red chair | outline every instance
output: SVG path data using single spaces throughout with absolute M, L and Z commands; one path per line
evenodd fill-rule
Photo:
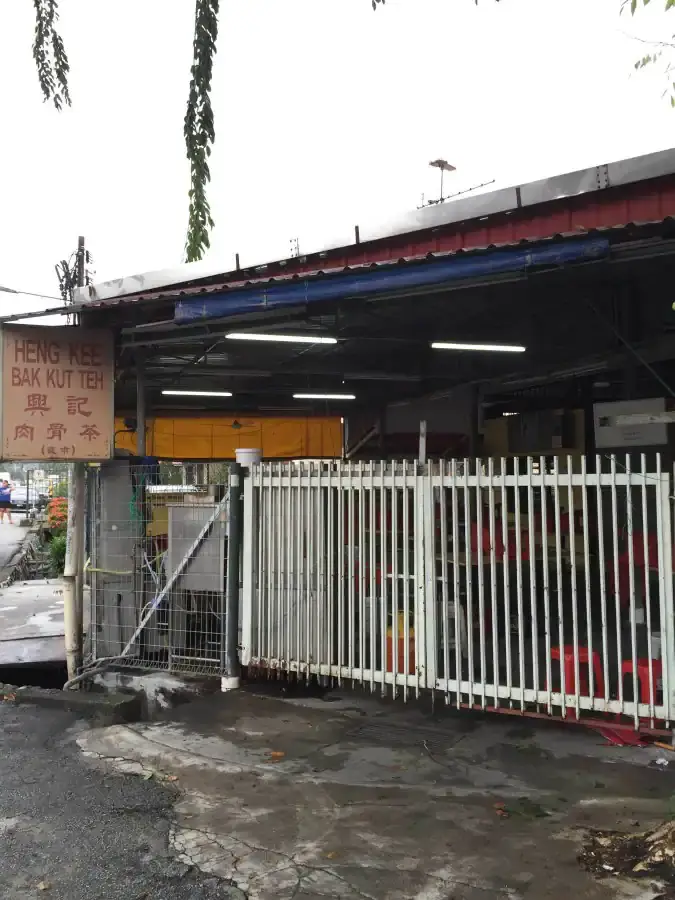
M 570 518 L 569 513 L 560 513 L 560 531 L 563 538 L 569 534 Z M 549 512 L 546 517 L 547 535 L 556 535 L 555 520 L 555 513 Z M 540 512 L 535 515 L 535 531 L 539 536 L 542 532 L 542 516 Z
M 616 590 L 621 605 L 625 607 L 629 604 L 630 596 L 630 555 L 628 547 L 620 553 L 618 560 L 618 586 L 616 582 L 613 558 L 608 559 L 608 576 L 607 580 L 609 597 L 613 596 Z M 644 533 L 637 531 L 632 534 L 634 580 L 644 582 L 645 572 Z M 652 532 L 648 532 L 647 539 L 647 569 L 658 569 L 659 554 L 658 549 L 658 535 Z
M 642 568 L 645 566 L 644 551 L 644 534 L 641 532 L 634 532 L 632 537 L 634 566 Z M 657 534 L 648 531 L 647 540 L 648 568 L 658 569 L 658 539 Z M 627 564 L 629 561 L 629 555 L 627 550 L 622 556 L 625 556 Z
M 478 550 L 479 541 L 478 528 L 478 523 L 471 521 L 471 553 L 475 554 L 479 552 L 483 554 L 490 554 L 492 548 L 492 544 L 490 538 L 490 531 L 489 526 L 482 525 L 482 543 L 481 551 Z M 500 559 L 504 553 L 504 546 L 501 531 L 501 523 L 497 521 L 495 524 L 494 549 L 497 559 Z
M 639 658 L 637 661 L 637 679 L 639 694 L 639 702 L 648 706 L 651 700 L 650 693 L 650 669 L 649 660 L 645 658 Z M 654 688 L 654 703 L 657 703 L 657 698 L 659 691 L 663 689 L 657 683 L 662 677 L 663 668 L 661 659 L 653 659 L 651 665 L 651 669 Z M 634 677 L 633 664 L 633 660 L 623 660 L 621 668 L 622 676 L 629 674 Z
M 576 678 L 574 658 L 574 645 L 565 645 L 562 649 L 564 678 L 565 682 L 565 693 L 570 694 L 576 693 Z M 583 696 L 590 696 L 590 689 L 588 670 L 590 660 L 588 647 L 579 646 L 577 652 L 579 667 L 579 694 Z M 605 698 L 604 676 L 599 653 L 595 649 L 592 653 L 592 662 L 594 677 L 595 696 Z M 561 662 L 561 647 L 552 647 L 551 652 L 551 659 Z
M 521 528 L 520 535 L 520 557 L 522 561 L 529 562 L 530 558 L 530 540 L 529 531 L 525 530 Z M 511 562 L 518 558 L 517 549 L 516 529 L 509 529 L 508 534 L 508 558 Z

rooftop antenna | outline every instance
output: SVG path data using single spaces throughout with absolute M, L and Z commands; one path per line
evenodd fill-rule
M 296 258 L 300 256 L 299 240 L 298 236 L 290 239 L 291 257 L 296 257 Z
M 444 177 L 444 171 L 452 172 L 457 169 L 445 160 L 439 159 L 429 163 L 429 166 L 440 169 L 441 183 L 440 199 L 433 199 L 425 202 L 425 195 L 422 193 L 421 204 L 416 208 L 421 209 L 426 207 L 441 204 L 447 201 L 483 188 L 495 183 L 494 178 L 459 191 L 452 193 L 447 196 L 443 195 Z
M 452 165 L 445 160 L 439 158 L 429 163 L 429 166 L 440 170 L 440 197 L 437 203 L 443 203 L 445 199 L 443 195 L 444 179 L 445 172 L 452 172 L 456 171 L 456 167 Z

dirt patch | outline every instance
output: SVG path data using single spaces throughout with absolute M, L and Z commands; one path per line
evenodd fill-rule
M 613 831 L 597 831 L 590 834 L 579 857 L 580 864 L 588 871 L 600 878 L 619 876 L 656 880 L 664 885 L 664 892 L 658 896 L 664 900 L 675 900 L 675 821 L 668 821 L 652 831 L 627 834 Z

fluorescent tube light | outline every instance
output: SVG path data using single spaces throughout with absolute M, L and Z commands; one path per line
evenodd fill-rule
M 356 396 L 353 394 L 343 394 L 321 393 L 298 393 L 293 395 L 293 399 L 314 400 L 355 400 Z
M 208 391 L 186 390 L 162 390 L 162 395 L 206 397 L 233 397 L 232 393 L 228 392 Z
M 431 342 L 431 349 L 444 350 L 473 351 L 488 352 L 522 353 L 526 351 L 525 347 L 521 345 L 495 344 L 467 343 L 457 342 Z
M 254 333 L 240 333 L 235 332 L 226 334 L 226 338 L 232 340 L 271 342 L 308 344 L 337 344 L 337 339 L 332 337 L 309 335 L 276 334 Z

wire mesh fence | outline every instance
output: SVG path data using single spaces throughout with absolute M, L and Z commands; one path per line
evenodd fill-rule
M 94 660 L 114 658 L 116 663 L 183 673 L 223 675 L 226 665 L 226 594 L 229 544 L 230 468 L 228 463 L 206 466 L 184 464 L 138 465 L 118 460 L 90 471 L 87 578 L 90 582 L 92 603 L 91 652 Z

